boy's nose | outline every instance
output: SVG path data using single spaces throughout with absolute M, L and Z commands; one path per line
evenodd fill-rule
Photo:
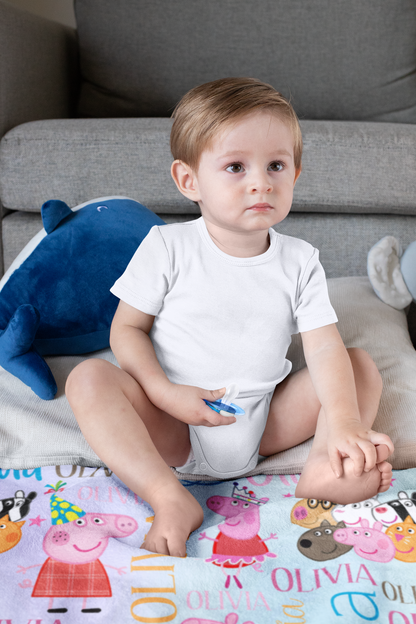
M 272 184 L 268 181 L 264 180 L 256 179 L 249 185 L 249 191 L 252 193 L 260 193 L 264 192 L 265 193 L 269 193 L 271 192 L 273 188 Z

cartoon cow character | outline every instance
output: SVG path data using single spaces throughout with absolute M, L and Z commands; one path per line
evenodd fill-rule
M 362 520 L 365 519 L 372 523 L 374 519 L 372 512 L 374 508 L 380 505 L 380 501 L 376 498 L 371 498 L 360 502 L 343 505 L 337 505 L 332 511 L 333 516 L 337 522 L 344 522 L 347 527 L 360 525 Z
M 334 539 L 340 543 L 352 545 L 356 554 L 368 560 L 386 563 L 390 561 L 394 558 L 396 549 L 390 537 L 383 532 L 383 527 L 381 523 L 376 521 L 371 529 L 367 519 L 363 519 L 360 527 L 351 528 L 337 529 L 334 533 Z
M 0 519 L 0 554 L 9 550 L 15 547 L 19 542 L 22 536 L 22 527 L 25 523 L 25 521 L 11 522 L 7 514 Z
M 398 499 L 393 500 L 380 504 L 372 509 L 372 513 L 375 520 L 381 522 L 385 528 L 404 521 L 410 516 L 412 522 L 416 522 L 416 492 L 413 492 L 410 499 L 405 491 L 400 491 L 398 494 Z
M 242 585 L 238 577 L 242 567 L 253 565 L 254 569 L 261 572 L 261 563 L 268 557 L 277 557 L 274 553 L 269 552 L 265 542 L 270 539 L 277 539 L 276 534 L 272 534 L 267 538 L 261 539 L 258 534 L 260 527 L 260 507 L 268 502 L 268 498 L 257 498 L 253 491 L 248 491 L 248 487 L 238 488 L 238 482 L 234 482 L 232 497 L 220 496 L 212 496 L 207 501 L 207 507 L 216 513 L 225 517 L 225 521 L 217 526 L 220 531 L 215 539 L 208 537 L 204 531 L 200 535 L 200 540 L 207 539 L 214 542 L 212 556 L 205 562 L 211 562 L 215 565 L 220 566 L 226 577 L 225 588 L 229 588 L 231 577 L 224 569 L 235 569 L 239 570 L 233 577 L 238 587 L 242 589 Z
M 409 516 L 403 521 L 405 522 L 395 524 L 387 528 L 386 533 L 392 540 L 396 548 L 395 557 L 396 559 L 404 562 L 416 562 L 416 525 Z
M 335 503 L 327 500 L 320 500 L 310 498 L 312 499 L 302 499 L 294 505 L 291 511 L 291 522 L 305 528 L 312 529 L 310 528 L 319 527 L 322 521 L 326 520 L 331 524 L 335 524 L 331 511 L 335 507 Z
M 52 525 L 44 537 L 43 548 L 48 557 L 40 569 L 31 597 L 49 597 L 48 613 L 67 612 L 66 608 L 53 608 L 54 597 L 83 598 L 82 613 L 102 611 L 98 608 L 86 609 L 87 597 L 111 597 L 112 593 L 109 580 L 103 565 L 99 559 L 107 547 L 109 538 L 124 538 L 135 532 L 138 527 L 136 520 L 129 516 L 114 514 L 89 513 L 55 495 L 57 491 L 62 491 L 62 483 L 58 482 L 57 486 L 50 486 L 55 492 L 51 498 L 51 509 Z M 22 568 L 20 572 L 26 572 L 27 568 Z
M 2 499 L 0 501 L 0 519 L 4 518 L 4 516 L 8 515 L 8 519 L 12 522 L 18 522 L 29 513 L 31 502 L 36 498 L 37 494 L 36 492 L 30 492 L 26 497 L 23 491 L 20 490 L 16 492 L 14 497 Z
M 302 554 L 310 559 L 317 561 L 324 561 L 334 559 L 344 554 L 352 549 L 352 545 L 343 544 L 335 540 L 333 535 L 335 530 L 345 528 L 345 522 L 340 522 L 335 526 L 330 524 L 327 520 L 323 520 L 320 526 L 312 528 L 301 535 L 297 543 L 297 548 Z

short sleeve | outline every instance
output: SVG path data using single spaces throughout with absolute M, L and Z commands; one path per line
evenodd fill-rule
M 125 271 L 109 291 L 123 301 L 147 314 L 155 316 L 161 308 L 169 285 L 170 273 L 170 264 L 168 252 L 160 230 L 160 226 L 154 226 L 143 240 L 128 265 Z
M 334 323 L 338 321 L 336 314 L 330 302 L 329 298 L 326 278 L 324 270 L 319 260 L 319 253 L 317 249 L 314 249 L 300 280 L 297 296 L 297 306 L 294 314 L 298 332 L 303 332 L 315 329 Z

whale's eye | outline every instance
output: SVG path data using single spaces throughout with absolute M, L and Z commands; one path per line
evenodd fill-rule
M 236 506 L 240 503 L 239 502 L 238 500 L 233 500 L 232 502 L 231 500 L 231 505 Z

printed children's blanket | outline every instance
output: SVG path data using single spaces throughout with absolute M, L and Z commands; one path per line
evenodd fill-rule
M 1 559 L 0 624 L 128 623 L 223 624 L 346 624 L 373 621 L 388 624 L 416 624 L 416 469 L 394 472 L 391 490 L 375 498 L 345 506 L 335 505 L 329 501 L 294 498 L 296 475 L 259 476 L 219 482 L 183 482 L 205 509 L 204 524 L 189 539 L 187 557 L 181 559 L 154 554 L 139 548 L 152 521 L 152 509 L 106 469 L 75 466 L 59 466 L 25 470 L 0 470 L 0 555 Z

